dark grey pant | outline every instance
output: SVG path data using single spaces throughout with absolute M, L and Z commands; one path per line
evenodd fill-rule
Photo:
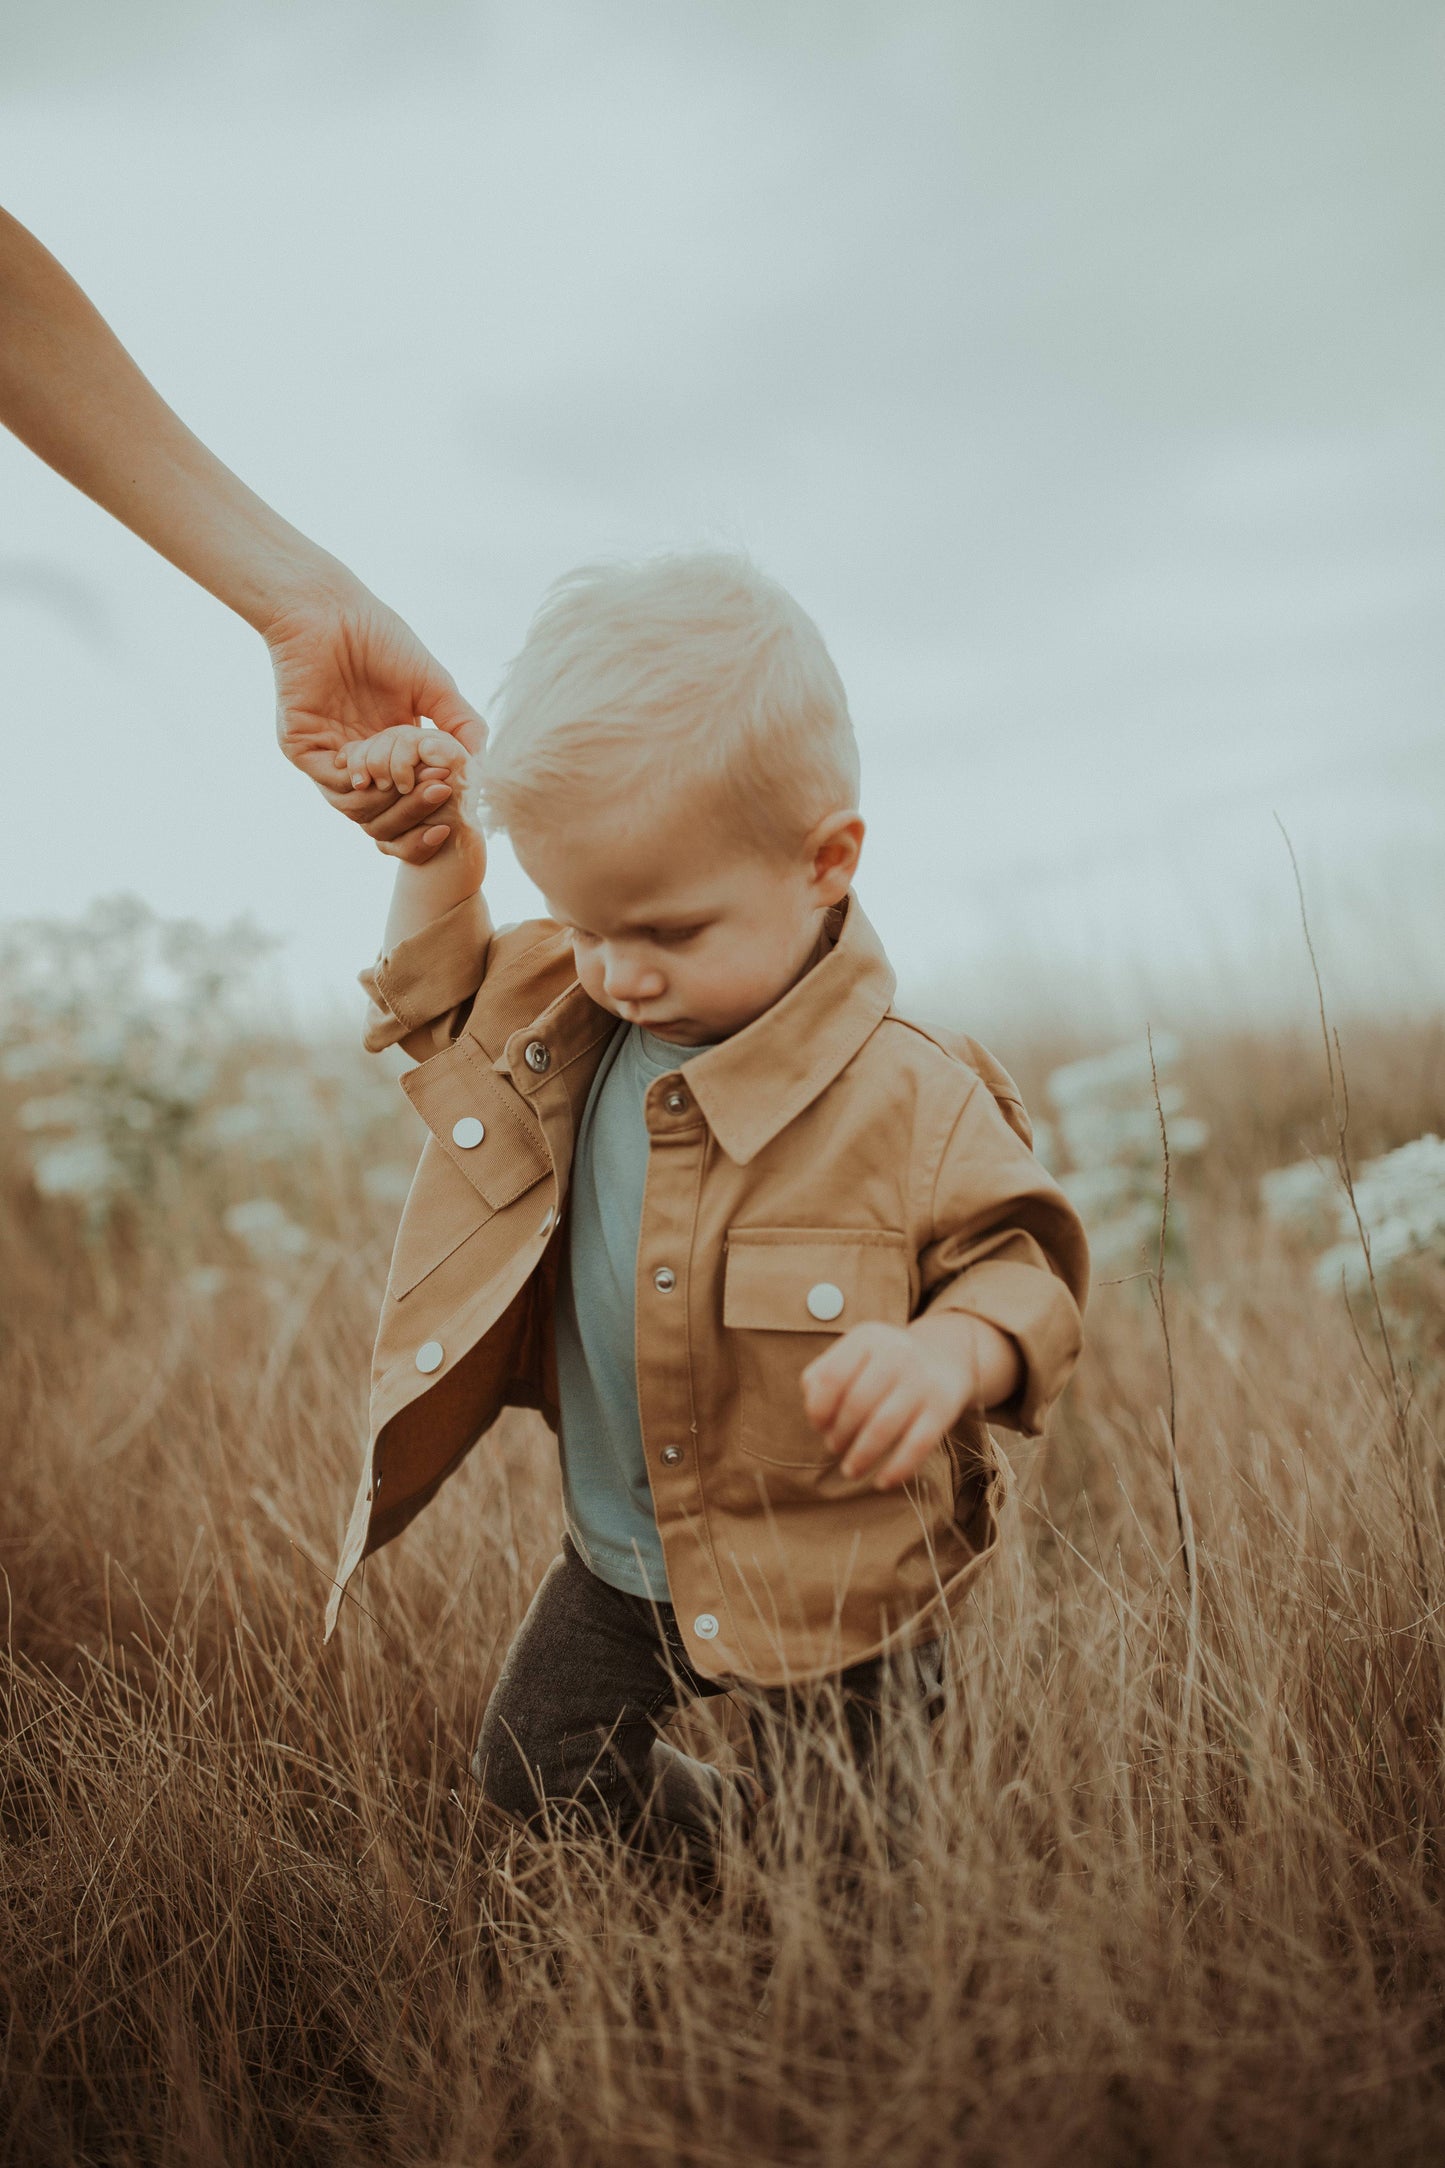
M 676 1833 L 693 1861 L 711 1854 L 720 1822 L 734 1809 L 749 1821 L 759 1790 L 748 1778 L 731 1778 L 659 1738 L 659 1729 L 685 1701 L 731 1691 L 692 1670 L 672 1607 L 618 1590 L 591 1573 L 567 1538 L 541 1583 L 508 1652 L 483 1720 L 471 1768 L 492 1806 L 534 1827 L 556 1819 L 619 1833 L 643 1844 Z M 843 1670 L 833 1681 L 794 1689 L 738 1689 L 745 1701 L 763 1793 L 775 1790 L 795 1740 L 804 1754 L 803 1783 L 814 1793 L 828 1780 L 828 1739 L 840 1740 L 854 1768 L 870 1788 L 878 1782 L 884 1707 L 911 1709 L 930 1726 L 942 1712 L 942 1642 L 930 1641 Z M 806 1721 L 827 1708 L 832 1687 L 842 1726 Z

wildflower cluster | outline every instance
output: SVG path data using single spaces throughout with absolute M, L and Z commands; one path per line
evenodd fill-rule
M 23 1172 L 43 1197 L 73 1200 L 92 1236 L 105 1234 L 123 1213 L 163 1214 L 222 1229 L 254 1260 L 272 1266 L 303 1257 L 326 1232 L 334 1235 L 338 1194 L 360 1176 L 361 1193 L 383 1213 L 397 1206 L 409 1180 L 409 1120 L 389 1075 L 350 1046 L 280 1037 L 271 1023 L 263 975 L 270 943 L 247 923 L 220 929 L 163 920 L 135 898 L 98 901 L 75 921 L 28 921 L 0 929 L 0 1079 Z
M 1316 1241 L 1336 1238 L 1316 1261 L 1313 1275 L 1320 1286 L 1358 1290 L 1366 1284 L 1371 1268 L 1382 1277 L 1409 1257 L 1432 1256 L 1445 1264 L 1445 1139 L 1429 1133 L 1363 1164 L 1353 1175 L 1354 1208 L 1335 1168 L 1311 1159 L 1273 1170 L 1261 1182 L 1264 1211 L 1277 1224 L 1289 1227 Z M 1368 1245 L 1368 1258 L 1355 1219 L 1356 1208 Z
M 1206 1124 L 1183 1113 L 1183 1089 L 1168 1073 L 1178 1061 L 1179 1044 L 1171 1033 L 1154 1035 L 1152 1063 L 1149 1042 L 1131 1043 L 1053 1071 L 1045 1089 L 1056 1120 L 1039 1124 L 1035 1147 L 1057 1176 L 1086 1224 L 1096 1265 L 1103 1270 L 1128 1270 L 1157 1246 L 1164 1204 L 1164 1161 L 1158 1114 L 1164 1114 L 1171 1160 L 1197 1153 L 1209 1141 Z M 1171 1198 L 1168 1237 L 1171 1253 L 1182 1261 L 1185 1226 L 1183 1207 Z M 1159 1104 L 1154 1104 L 1157 1071 Z
M 104 1219 L 121 1196 L 147 1196 L 162 1190 L 216 1086 L 223 1050 L 236 1038 L 235 993 L 244 952 L 257 938 L 242 926 L 214 935 L 190 925 L 165 925 L 133 898 L 94 904 L 77 922 L 22 922 L 0 934 L 0 1075 L 31 1090 L 15 1110 L 36 1187 L 44 1194 L 82 1199 L 94 1220 Z

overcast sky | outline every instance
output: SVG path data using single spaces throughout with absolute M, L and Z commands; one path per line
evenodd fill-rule
M 0 15 L 0 198 L 66 261 L 179 412 L 248 480 L 405 612 L 482 705 L 549 579 L 594 554 L 713 539 L 748 546 L 818 618 L 848 683 L 862 747 L 870 838 L 859 890 L 910 988 L 987 1027 L 1015 1002 L 1129 1000 L 1140 970 L 1173 1022 L 1205 993 L 1256 1008 L 1294 1001 L 1304 980 L 1279 813 L 1301 851 L 1322 946 L 1343 997 L 1440 999 L 1445 991 L 1445 443 L 1440 358 L 1445 339 L 1445 11 L 1436 4 L 1170 4 L 517 0 L 196 5 L 196 0 L 6 0 Z M 0 916 L 60 912 L 118 888 L 211 920 L 244 911 L 287 938 L 283 969 L 305 1002 L 341 995 L 374 946 L 390 871 L 274 754 L 266 656 L 252 633 L 0 438 L 0 690 L 8 740 L 67 778 L 54 819 L 16 779 L 0 854 Z M 502 916 L 534 907 L 503 852 L 493 879 Z

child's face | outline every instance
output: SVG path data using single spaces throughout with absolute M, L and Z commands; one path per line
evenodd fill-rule
M 702 814 L 677 810 L 622 836 L 615 816 L 573 816 L 544 834 L 512 833 L 517 858 L 546 899 L 548 911 L 571 931 L 579 980 L 594 1002 L 680 1046 L 715 1043 L 742 1029 L 775 1003 L 802 974 L 818 941 L 822 912 L 846 894 L 857 862 L 864 826 L 856 813 L 833 814 L 793 855 L 744 849 Z

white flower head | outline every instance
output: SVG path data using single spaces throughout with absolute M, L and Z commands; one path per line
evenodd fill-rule
M 258 1197 L 231 1206 L 224 1212 L 223 1223 L 226 1230 L 242 1243 L 258 1261 L 275 1262 L 305 1255 L 312 1246 L 310 1234 L 291 1219 L 277 1199 Z

